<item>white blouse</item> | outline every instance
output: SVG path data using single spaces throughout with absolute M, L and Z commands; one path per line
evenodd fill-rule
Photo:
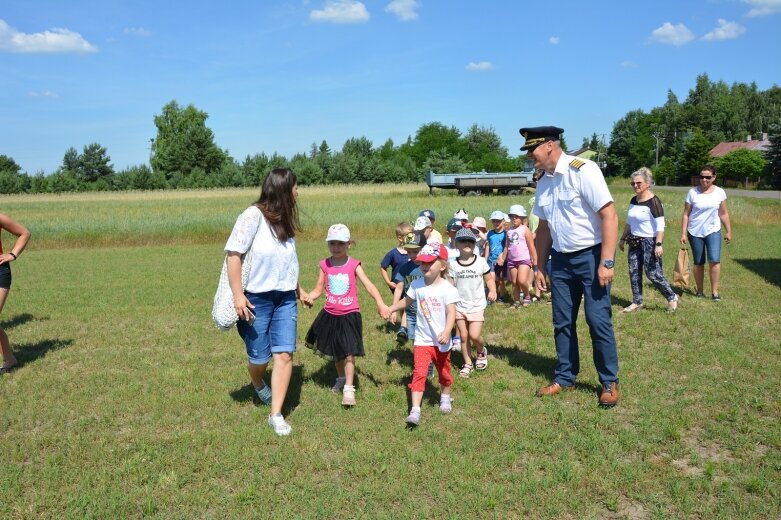
M 295 245 L 295 239 L 291 237 L 285 243 L 277 240 L 259 208 L 253 205 L 248 208 L 238 217 L 224 249 L 226 252 L 236 252 L 243 255 L 252 248 L 252 263 L 247 284 L 246 291 L 253 293 L 260 293 L 272 291 L 288 291 L 298 289 L 299 265 Z

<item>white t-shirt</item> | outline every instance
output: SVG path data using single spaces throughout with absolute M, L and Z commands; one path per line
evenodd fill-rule
M 238 217 L 231 234 L 224 248 L 226 252 L 237 252 L 243 255 L 252 248 L 252 261 L 246 289 L 247 292 L 258 293 L 273 291 L 287 291 L 294 290 L 298 287 L 299 266 L 296 251 L 294 238 L 290 238 L 285 242 L 279 242 L 275 237 L 270 227 L 263 217 L 260 209 L 253 205 L 248 208 Z
M 687 231 L 693 236 L 702 238 L 721 230 L 721 222 L 718 213 L 720 204 L 727 199 L 725 190 L 715 185 L 713 191 L 709 193 L 701 193 L 697 186 L 690 189 L 686 197 L 685 202 L 691 205 Z
M 533 213 L 543 220 L 548 222 L 555 250 L 564 253 L 576 252 L 593 246 L 602 242 L 602 226 L 598 211 L 613 200 L 601 171 L 594 162 L 583 159 L 581 167 L 576 167 L 572 164 L 577 158 L 562 153 L 553 172 L 546 172 L 537 183 Z
M 645 201 L 638 202 L 636 196 L 631 199 L 627 214 L 627 224 L 629 225 L 631 234 L 639 237 L 654 238 L 657 232 L 662 232 L 665 228 L 664 210 L 660 200 L 655 194 L 653 197 Z
M 461 264 L 457 257 L 449 262 L 449 271 L 459 295 L 460 300 L 456 305 L 458 311 L 465 314 L 476 312 L 483 310 L 487 307 L 487 303 L 485 291 L 484 275 L 490 272 L 490 268 L 484 257 L 476 256 L 467 265 Z
M 438 346 L 441 351 L 449 351 L 452 345 L 452 339 L 445 345 L 440 345 L 437 336 L 444 331 L 447 321 L 447 306 L 452 303 L 457 304 L 460 299 L 458 290 L 444 279 L 439 279 L 431 285 L 427 286 L 423 277 L 412 282 L 407 292 L 407 296 L 415 300 L 417 304 L 417 318 L 414 345 L 419 346 Z

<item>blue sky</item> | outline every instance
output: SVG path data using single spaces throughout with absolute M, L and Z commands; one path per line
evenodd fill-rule
M 515 1 L 407 0 L 209 1 L 1 0 L 0 5 L 0 153 L 13 157 L 30 175 L 40 170 L 51 173 L 60 165 L 66 149 L 97 142 L 106 147 L 116 169 L 149 162 L 149 140 L 156 135 L 153 118 L 171 99 L 207 112 L 216 143 L 240 161 L 248 154 L 278 152 L 289 157 L 324 139 L 336 150 L 350 137 L 366 136 L 378 147 L 390 137 L 397 145 L 413 135 L 421 124 L 438 121 L 465 131 L 473 124 L 493 127 L 514 156 L 522 142 L 519 127 L 553 124 L 563 127 L 571 147 L 593 133 L 609 135 L 614 123 L 630 110 L 662 105 L 670 88 L 683 102 L 699 73 L 730 83 L 755 81 L 762 91 L 781 81 L 781 0 L 742 0 L 564 1 L 545 3 Z

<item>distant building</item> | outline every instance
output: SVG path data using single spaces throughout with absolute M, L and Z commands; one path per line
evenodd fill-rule
M 744 141 L 726 142 L 721 142 L 712 149 L 710 150 L 709 155 L 714 158 L 723 156 L 735 150 L 740 149 L 756 150 L 757 151 L 764 152 L 770 148 L 770 143 L 767 133 L 762 133 L 762 140 L 752 140 L 752 136 L 748 135 Z

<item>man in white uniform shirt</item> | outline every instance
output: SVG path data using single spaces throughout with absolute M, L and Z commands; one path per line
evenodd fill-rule
M 599 167 L 593 162 L 567 155 L 560 147 L 561 128 L 548 126 L 520 129 L 526 141 L 521 150 L 526 150 L 529 158 L 533 158 L 535 167 L 545 170 L 537 184 L 533 211 L 540 219 L 535 241 L 540 265 L 534 267 L 537 290 L 541 292 L 547 290 L 544 274 L 549 254 L 552 262 L 551 281 L 554 335 L 557 354 L 557 364 L 552 382 L 536 391 L 538 396 L 549 396 L 574 388 L 579 368 L 579 348 L 576 323 L 580 302 L 584 301 L 585 314 L 592 340 L 593 358 L 602 388 L 599 399 L 599 406 L 612 408 L 618 401 L 618 355 L 612 321 L 610 286 L 613 279 L 614 257 L 618 231 L 618 219 L 612 197 Z

